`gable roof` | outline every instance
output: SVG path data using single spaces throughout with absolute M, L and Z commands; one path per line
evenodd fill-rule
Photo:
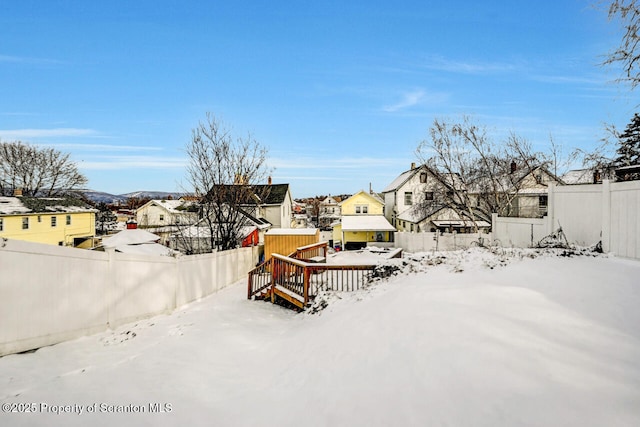
M 412 169 L 403 172 L 386 187 L 382 192 L 382 194 L 396 191 L 417 174 L 424 171 L 443 185 L 447 187 L 451 187 L 455 186 L 460 189 L 460 182 L 459 175 L 454 173 L 445 173 L 440 176 L 432 171 L 425 163 Z
M 371 194 L 363 190 L 360 190 L 360 191 L 356 193 L 350 197 L 342 201 L 337 205 L 341 206 L 344 205 L 346 202 L 355 197 L 362 194 L 368 197 L 374 201 L 384 206 L 384 200 L 383 200 L 376 194 L 375 193 Z
M 182 200 L 175 200 L 154 199 L 146 203 L 137 210 L 140 210 L 151 205 L 155 205 L 164 209 L 170 213 L 177 214 L 184 213 L 186 209 L 179 209 L 182 205 L 186 207 L 190 205 L 194 204 L 194 202 Z
M 398 177 L 391 182 L 386 188 L 382 190 L 382 193 L 392 192 L 399 188 L 412 177 L 421 170 L 426 169 L 426 165 L 419 166 L 401 173 Z

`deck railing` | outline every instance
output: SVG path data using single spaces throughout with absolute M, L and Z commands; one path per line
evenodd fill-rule
M 271 272 L 271 259 L 264 262 L 248 272 L 248 299 L 250 299 L 254 296 L 264 291 L 272 285 Z
M 320 242 L 297 248 L 295 252 L 292 253 L 288 256 L 291 258 L 305 260 L 310 260 L 317 257 L 323 257 L 326 261 L 328 243 L 326 242 Z
M 248 286 L 248 298 L 263 292 L 269 292 L 273 299 L 275 294 L 280 295 L 301 308 L 305 306 L 322 290 L 345 291 L 354 291 L 360 289 L 371 280 L 376 265 L 341 265 L 321 263 L 312 263 L 273 253 L 271 260 L 254 269 L 249 273 Z

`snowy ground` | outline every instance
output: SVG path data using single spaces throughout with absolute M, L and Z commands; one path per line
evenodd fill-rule
M 398 266 L 398 274 L 356 293 L 323 295 L 329 306 L 316 314 L 298 314 L 268 303 L 247 301 L 244 281 L 167 316 L 152 318 L 113 331 L 41 349 L 35 352 L 0 358 L 0 426 L 33 425 L 78 425 L 360 426 L 639 426 L 640 418 L 640 262 L 588 255 L 564 257 L 555 253 L 520 250 L 496 255 L 480 249 L 466 252 L 409 255 L 403 260 L 384 261 L 378 254 L 336 254 L 330 262 L 348 262 L 354 257 Z M 76 413 L 55 414 L 65 409 Z

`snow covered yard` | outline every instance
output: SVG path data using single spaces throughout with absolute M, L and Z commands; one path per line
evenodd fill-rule
M 268 303 L 247 301 L 245 280 L 169 316 L 154 317 L 113 331 L 41 349 L 35 352 L 0 358 L 0 425 L 85 425 L 355 426 L 640 426 L 640 262 L 604 257 L 582 256 L 562 257 L 555 253 L 518 250 L 496 255 L 480 249 L 474 251 L 407 255 L 404 260 L 383 260 L 376 253 L 339 253 L 331 262 L 352 262 L 354 257 L 397 266 L 398 274 L 358 292 L 321 295 L 328 307 L 314 314 L 293 312 Z M 35 413 L 9 413 L 5 409 Z

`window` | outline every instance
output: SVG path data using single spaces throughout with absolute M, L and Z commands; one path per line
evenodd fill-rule
M 368 212 L 368 205 L 356 205 L 355 208 L 355 213 L 358 214 L 367 214 Z
M 425 192 L 425 200 L 428 201 L 433 201 L 434 199 L 434 193 L 432 192 Z
M 71 225 L 71 215 L 66 215 L 66 225 Z
M 547 207 L 548 200 L 548 196 L 544 195 L 545 196 L 539 196 L 539 206 L 542 207 Z
M 412 201 L 412 192 L 405 192 L 404 195 L 404 201 L 405 205 L 409 206 L 413 204 Z
M 3 231 L 4 227 L 4 219 L 2 218 L 0 218 L 0 231 Z
M 51 227 L 56 227 L 57 225 L 57 218 L 56 216 L 52 216 L 51 219 Z
M 159 220 L 162 221 L 164 221 L 164 215 L 162 214 L 159 215 Z
M 39 214 L 37 218 L 38 223 L 42 222 L 42 218 Z
M 22 229 L 24 230 L 29 229 L 29 218 L 27 217 L 23 217 L 22 220 Z
M 425 172 L 421 172 L 420 175 L 420 183 L 426 183 L 427 181 L 427 173 Z

